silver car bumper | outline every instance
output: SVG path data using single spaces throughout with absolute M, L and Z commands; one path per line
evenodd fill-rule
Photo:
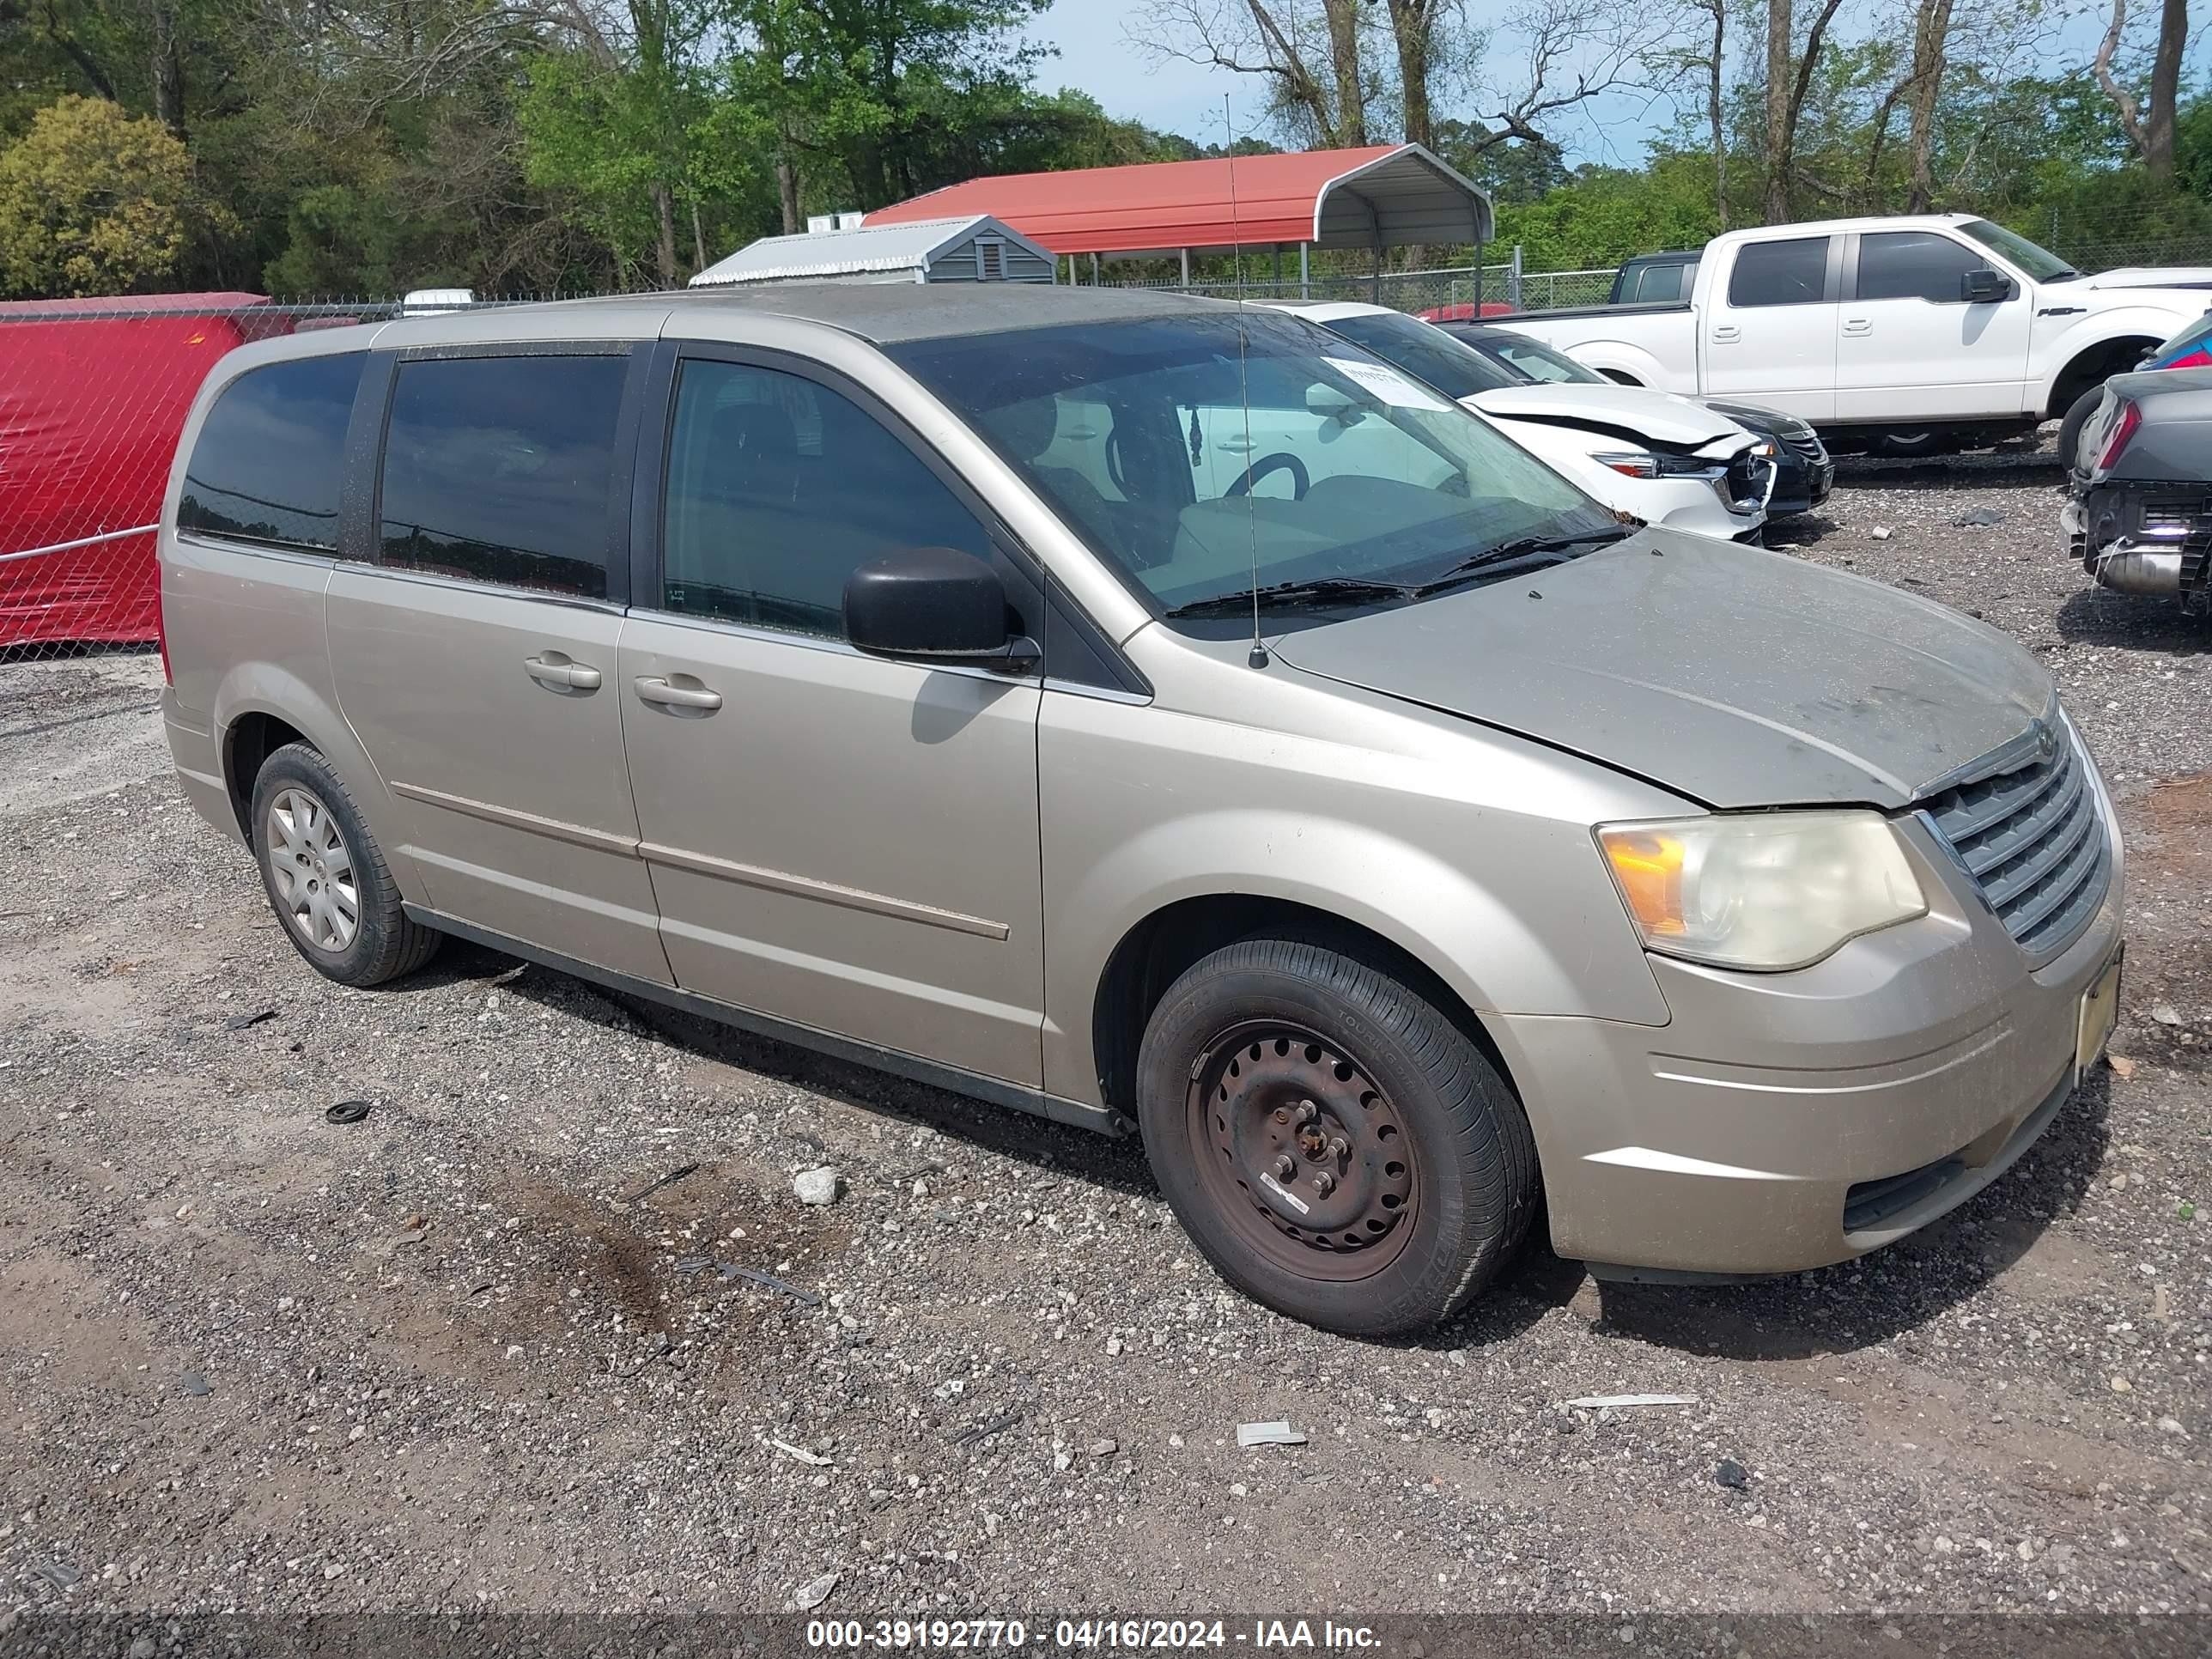
M 2086 999 L 2115 963 L 2122 933 L 2123 881 L 2117 835 L 2102 803 L 2115 864 L 2100 908 L 2065 949 L 2039 969 L 1924 842 L 1913 847 L 1932 908 L 1924 919 L 1856 940 L 1815 967 L 1783 975 L 1735 973 L 1650 958 L 1674 1018 L 1664 1028 L 1575 1018 L 1505 1018 L 1498 1033 L 1537 1133 L 1555 1249 L 1619 1276 L 1741 1275 L 1797 1270 L 1850 1259 L 1923 1226 L 1996 1180 L 2053 1120 L 2076 1084 Z

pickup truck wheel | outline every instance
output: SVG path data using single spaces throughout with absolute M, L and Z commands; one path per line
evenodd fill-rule
M 1956 446 L 1950 434 L 1937 431 L 1923 429 L 1914 431 L 1890 431 L 1882 433 L 1875 441 L 1875 452 L 1880 455 L 1903 458 L 1923 457 L 1943 452 Z
M 1492 1281 L 1526 1234 L 1540 1188 L 1533 1139 L 1520 1105 L 1479 1043 L 1419 993 L 1344 951 L 1312 940 L 1254 937 L 1220 949 L 1193 965 L 1166 993 L 1149 1021 L 1138 1066 L 1139 1121 L 1155 1174 L 1188 1234 L 1224 1278 L 1279 1312 L 1334 1332 L 1367 1337 L 1410 1336 L 1452 1315 Z
M 343 783 L 321 755 L 302 743 L 282 746 L 264 762 L 255 781 L 252 815 L 256 858 L 270 903 L 295 950 L 317 971 L 342 984 L 367 988 L 416 970 L 433 956 L 444 936 L 409 919 L 380 848 Z
M 2070 472 L 2077 466 L 2077 452 L 2081 434 L 2087 422 L 2101 405 L 2104 396 L 2104 386 L 2100 383 L 2084 391 L 2073 402 L 2062 419 L 2058 435 L 2057 453 L 2061 465 Z

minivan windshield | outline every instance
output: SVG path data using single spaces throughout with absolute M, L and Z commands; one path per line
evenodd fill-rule
M 1228 308 L 933 339 L 888 346 L 889 354 L 971 424 L 1159 612 L 1199 613 L 1260 588 L 1264 606 L 1355 605 L 1412 599 L 1431 582 L 1479 579 L 1532 557 L 1570 557 L 1622 532 L 1611 514 L 1476 417 L 1353 344 L 1282 313 Z
M 2076 279 L 2081 274 L 2061 258 L 2014 232 L 1985 220 L 1972 220 L 1958 226 L 1966 235 L 2002 256 L 2037 282 L 2060 282 Z

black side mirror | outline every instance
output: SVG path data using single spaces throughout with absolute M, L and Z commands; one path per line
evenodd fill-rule
M 1980 268 L 1965 271 L 1962 281 L 1963 300 L 1968 303 L 1983 303 L 2000 301 L 2012 298 L 2012 283 L 2003 274 L 1990 269 Z
M 847 638 L 854 647 L 867 653 L 938 665 L 977 665 L 1020 673 L 1034 666 L 1042 656 L 1033 641 L 1013 634 L 1004 584 L 990 565 L 972 555 L 942 546 L 908 549 L 859 568 L 848 577 L 842 593 Z

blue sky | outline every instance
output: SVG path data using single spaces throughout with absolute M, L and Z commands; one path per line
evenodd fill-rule
M 1059 56 L 1039 68 L 1037 80 L 1044 88 L 1075 87 L 1096 97 L 1109 112 L 1206 143 L 1219 143 L 1223 131 L 1223 94 L 1231 94 L 1238 135 L 1262 128 L 1262 79 L 1170 59 L 1157 63 L 1125 38 L 1125 20 L 1139 10 L 1134 0 L 1057 0 L 1048 13 L 1029 30 L 1032 39 L 1059 48 Z M 1591 161 L 1634 167 L 1643 160 L 1646 139 L 1671 123 L 1674 112 L 1668 103 L 1636 97 L 1597 100 L 1588 112 L 1555 115 L 1547 127 L 1571 161 Z M 2042 37 L 2048 63 L 2086 64 L 2094 49 L 2102 19 L 2094 9 L 2061 13 Z M 1514 80 L 1516 65 L 1501 62 L 1497 66 L 1500 81 Z M 2156 7 L 2137 6 L 2138 19 Z M 1744 46 L 1740 33 L 1731 61 Z
M 1124 21 L 1139 9 L 1133 0 L 1060 0 L 1028 32 L 1033 40 L 1059 48 L 1059 56 L 1039 67 L 1037 82 L 1045 88 L 1074 87 L 1097 99 L 1109 113 L 1182 134 L 1202 143 L 1221 141 L 1224 94 L 1232 98 L 1231 113 L 1239 136 L 1263 127 L 1264 80 L 1173 59 L 1157 62 L 1126 39 Z M 1645 113 L 1640 100 L 1605 107 L 1595 122 L 1571 118 L 1558 121 L 1556 136 L 1572 160 L 1596 159 L 1632 164 L 1641 160 L 1644 137 L 1670 118 L 1665 108 Z

